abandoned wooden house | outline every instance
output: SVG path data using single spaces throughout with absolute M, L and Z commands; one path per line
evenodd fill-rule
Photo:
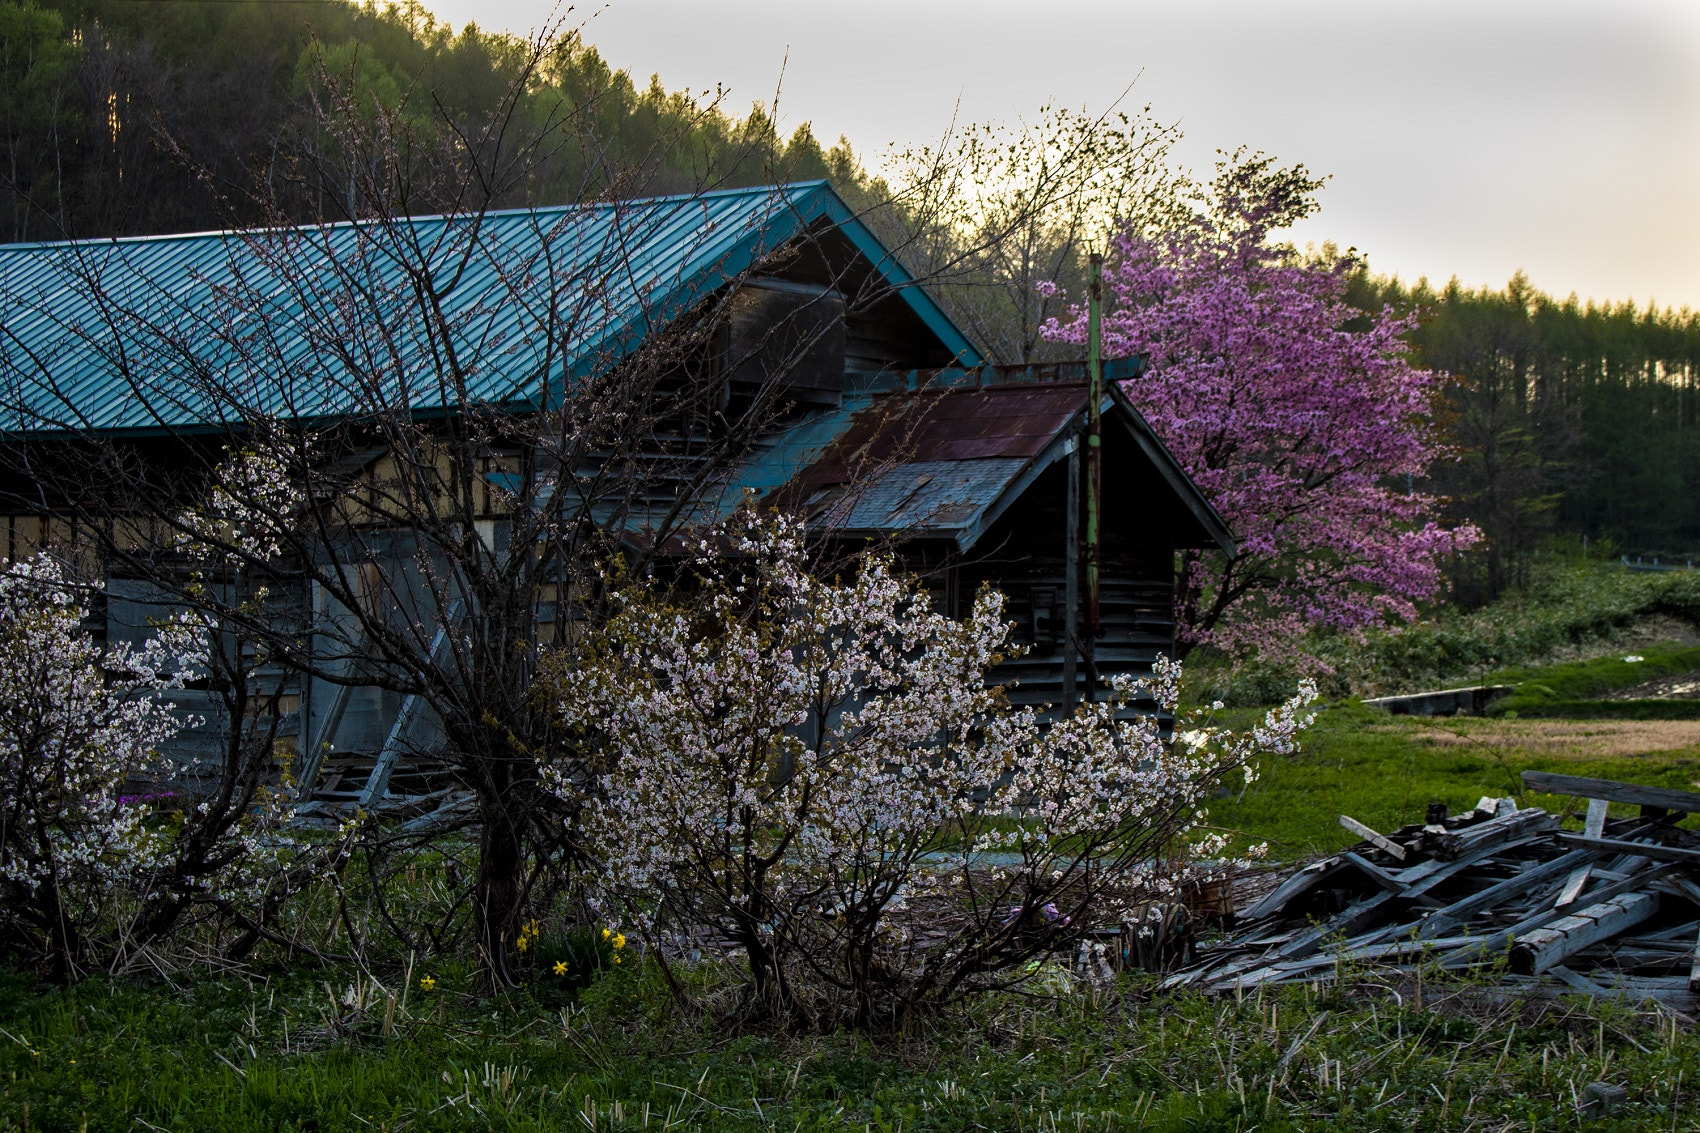
M 1138 372 L 1132 360 L 1107 362 L 1094 415 L 1085 366 L 992 367 L 826 183 L 814 183 L 585 206 L 245 232 L 0 247 L 0 429 L 7 457 L 0 485 L 9 561 L 47 550 L 107 579 L 94 630 L 112 640 L 137 640 L 166 605 L 155 582 L 126 576 L 112 554 L 132 532 L 124 508 L 79 500 L 74 461 L 96 443 L 150 468 L 210 462 L 266 419 L 359 435 L 358 422 L 397 404 L 448 429 L 474 405 L 513 419 L 570 414 L 603 375 L 637 364 L 648 344 L 684 325 L 704 328 L 661 363 L 656 388 L 700 387 L 714 425 L 679 425 L 720 436 L 725 469 L 680 491 L 628 491 L 595 513 L 632 543 L 655 538 L 666 516 L 697 524 L 723 515 L 749 494 L 806 517 L 811 534 L 849 546 L 882 539 L 955 610 L 985 584 L 1004 590 L 1023 656 L 1000 674 L 1019 701 L 1061 704 L 1110 674 L 1144 671 L 1175 643 L 1171 601 L 1178 549 L 1233 546 L 1229 531 L 1116 386 Z M 444 743 L 421 698 L 363 682 L 354 661 L 276 670 L 273 701 L 317 788 L 374 805 L 399 783 L 394 768 Z M 500 547 L 535 480 L 521 478 L 496 446 L 485 468 L 478 538 Z M 371 508 L 362 544 L 401 579 L 421 555 L 403 514 Z M 369 440 L 345 442 L 332 457 L 351 492 L 394 456 Z M 294 597 L 309 651 L 335 629 L 336 605 L 307 585 Z M 746 436 L 724 425 L 734 418 L 765 389 L 769 410 Z M 448 257 L 455 268 L 425 285 L 398 247 L 425 263 Z M 210 752 L 218 715 L 190 698 L 185 708 L 210 720 L 199 740 Z M 673 461 L 682 450 L 655 427 L 646 443 Z M 555 593 L 534 603 L 540 622 L 561 618 Z M 557 470 L 547 490 L 594 492 Z M 478 363 L 445 371 L 443 355 L 476 352 Z M 1088 517 L 1093 460 L 1100 460 L 1101 497 Z M 1094 417 L 1102 439 L 1095 459 L 1083 450 Z M 408 585 L 391 579 L 371 592 L 402 596 Z M 439 621 L 479 615 L 462 604 Z

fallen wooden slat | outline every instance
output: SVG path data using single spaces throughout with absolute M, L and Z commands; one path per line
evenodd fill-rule
M 1700 907 L 1700 885 L 1696 885 L 1693 881 L 1686 877 L 1676 875 L 1665 878 L 1662 884 L 1666 891 L 1683 898 Z
M 1510 842 L 1476 847 L 1466 854 L 1449 862 L 1431 861 L 1395 874 L 1403 880 L 1412 880 L 1411 875 L 1423 865 L 1434 866 L 1425 876 L 1411 884 L 1406 896 L 1414 898 L 1423 896 L 1436 887 L 1450 880 L 1489 857 L 1499 853 L 1508 853 L 1526 846 L 1536 839 L 1525 837 Z
M 1603 852 L 1612 852 L 1638 855 L 1655 860 L 1682 863 L 1700 863 L 1700 850 L 1652 843 L 1610 838 L 1590 838 L 1585 834 L 1561 833 L 1555 836 L 1566 843 Z
M 1335 958 L 1357 960 L 1384 959 L 1391 956 L 1420 955 L 1441 952 L 1473 942 L 1474 936 L 1458 936 L 1428 940 L 1404 940 L 1367 945 L 1359 948 L 1341 947 Z
M 1554 903 L 1554 908 L 1562 908 L 1574 903 L 1589 879 L 1593 866 L 1585 864 L 1572 871 L 1567 879 L 1557 898 Z
M 1631 893 L 1593 904 L 1548 926 L 1515 937 L 1509 960 L 1511 970 L 1520 974 L 1533 975 L 1542 973 L 1583 949 L 1643 922 L 1657 913 L 1659 901 L 1657 893 L 1644 891 Z
M 1598 984 L 1567 967 L 1562 965 L 1557 965 L 1547 970 L 1548 974 L 1557 977 L 1568 986 L 1585 994 L 1596 995 L 1606 992 L 1606 988 Z
M 1688 813 L 1700 813 L 1700 793 L 1537 771 L 1525 771 L 1520 774 L 1524 784 L 1534 791 L 1643 806 L 1650 806 Z
M 1594 838 L 1604 837 L 1604 825 L 1609 809 L 1609 802 L 1603 799 L 1595 798 L 1589 800 L 1584 832 L 1586 836 Z
M 1524 835 L 1557 827 L 1557 822 L 1550 813 L 1538 808 L 1529 808 L 1502 815 L 1486 822 L 1437 834 L 1423 834 L 1422 847 L 1439 858 L 1456 858 L 1481 845 L 1489 845 L 1511 840 Z
M 1490 908 L 1513 895 L 1526 894 L 1531 887 L 1561 875 L 1586 863 L 1593 855 L 1593 851 L 1581 849 L 1533 866 L 1519 874 L 1462 898 L 1432 913 L 1422 921 L 1417 931 L 1418 939 L 1437 937 L 1458 923 L 1479 911 Z
M 1358 854 L 1347 850 L 1341 856 L 1341 860 L 1354 866 L 1361 873 L 1389 892 L 1402 895 L 1409 890 L 1408 884 Z
M 1628 972 L 1652 967 L 1683 970 L 1686 974 L 1691 958 L 1689 944 L 1685 940 L 1673 950 L 1627 946 L 1615 940 L 1608 940 L 1572 957 L 1570 962 L 1577 963 L 1584 959 L 1604 970 L 1616 970 Z
M 1434 954 L 1467 942 L 1472 938 L 1460 937 L 1427 942 L 1418 942 L 1408 940 L 1370 945 L 1359 948 L 1342 948 L 1337 952 L 1255 966 L 1243 972 L 1225 975 L 1216 972 L 1206 984 L 1206 990 L 1230 990 L 1236 986 L 1244 990 L 1250 990 L 1261 984 L 1297 977 L 1344 961 L 1370 962 L 1405 956 Z
M 1341 815 L 1338 818 L 1339 825 L 1374 845 L 1399 861 L 1404 861 L 1406 857 L 1405 848 L 1366 825 L 1349 816 Z
M 1622 943 L 1631 946 L 1656 945 L 1666 945 L 1683 951 L 1687 951 L 1687 942 L 1700 928 L 1700 921 L 1688 921 L 1665 929 L 1625 939 Z
M 1594 979 L 1608 989 L 1646 992 L 1659 991 L 1690 991 L 1686 976 L 1657 976 L 1623 975 L 1606 970 L 1595 973 Z
M 1453 863 L 1431 858 L 1420 862 L 1391 871 L 1390 875 L 1408 886 L 1420 883 L 1432 876 L 1449 870 Z
M 1340 869 L 1339 858 L 1331 858 L 1310 864 L 1286 879 L 1272 891 L 1240 914 L 1241 923 L 1249 923 L 1281 910 L 1293 899 L 1315 887 L 1323 880 Z
M 1700 993 L 1700 933 L 1697 934 L 1687 986 L 1690 991 Z

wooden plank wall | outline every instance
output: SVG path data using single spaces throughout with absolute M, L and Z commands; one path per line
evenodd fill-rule
M 1043 474 L 978 543 L 958 569 L 959 614 L 982 585 L 993 585 L 1005 594 L 1013 641 L 1028 647 L 1026 655 L 1000 666 L 996 678 L 1019 682 L 1009 693 L 1013 703 L 1058 705 L 1062 702 L 1066 579 L 1065 465 L 1059 463 Z M 1106 522 L 1103 554 L 1101 619 L 1102 633 L 1094 645 L 1099 677 L 1149 675 L 1159 654 L 1173 655 L 1175 647 L 1173 549 L 1165 532 L 1128 521 L 1119 509 L 1106 509 Z M 1087 670 L 1079 663 L 1077 689 L 1084 693 Z M 1085 587 L 1081 582 L 1081 615 L 1084 619 Z

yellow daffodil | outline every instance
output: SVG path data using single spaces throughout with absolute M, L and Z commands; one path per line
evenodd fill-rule
M 602 931 L 602 937 L 605 941 L 610 938 L 612 934 L 610 929 L 604 928 Z
M 613 964 L 620 964 L 622 961 L 621 956 L 616 955 L 612 958 Z
M 612 939 L 612 944 L 615 949 L 623 949 L 626 943 L 626 939 L 623 934 L 615 934 Z
M 516 947 L 522 952 L 528 949 L 530 940 L 528 936 L 522 935 L 516 940 Z
M 559 960 L 553 964 L 553 971 L 556 976 L 566 976 L 568 967 L 565 961 Z
M 426 992 L 432 991 L 436 985 L 436 980 L 431 976 L 428 975 L 421 978 L 420 983 L 421 989 Z

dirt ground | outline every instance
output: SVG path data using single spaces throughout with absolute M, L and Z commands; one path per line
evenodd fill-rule
M 1617 758 L 1690 752 L 1700 757 L 1700 720 L 1667 721 L 1507 720 L 1455 717 L 1376 726 L 1377 731 L 1415 731 L 1414 741 L 1440 748 L 1490 748 L 1507 757 L 1520 753 L 1548 758 L 1571 759 Z
M 1609 694 L 1605 699 L 1700 699 L 1700 672 L 1691 672 L 1648 682 Z

